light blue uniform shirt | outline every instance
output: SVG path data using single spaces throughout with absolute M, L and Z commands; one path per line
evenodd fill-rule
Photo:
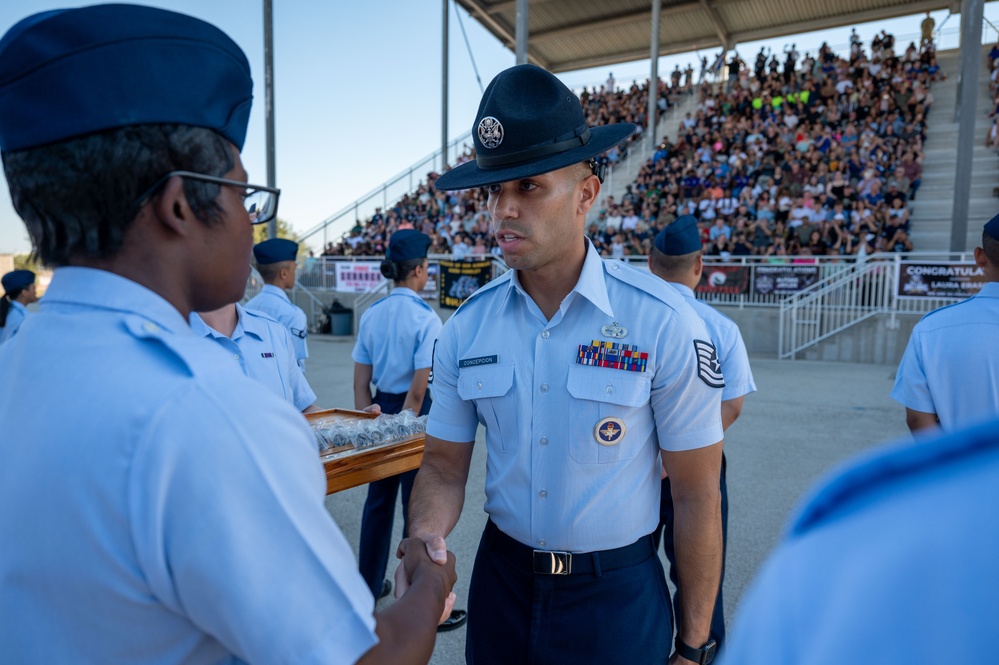
M 30 319 L 31 331 L 0 347 L 0 595 L 0 660 L 15 663 L 353 663 L 375 643 L 373 599 L 357 571 L 352 549 L 324 507 L 325 477 L 310 430 L 301 414 L 256 381 L 246 378 L 220 348 L 193 334 L 186 321 L 167 301 L 140 285 L 110 273 L 84 268 L 58 268 L 40 310 Z
M 999 282 L 985 283 L 978 294 L 964 301 L 938 309 L 926 315 L 914 328 L 899 367 L 891 397 L 906 407 L 918 411 L 937 414 L 942 429 L 951 431 L 989 415 L 999 415 L 999 353 L 996 346 L 999 341 Z
M 287 327 L 292 337 L 292 340 L 299 366 L 305 372 L 305 361 L 308 357 L 307 343 L 308 331 L 307 317 L 302 309 L 292 303 L 285 291 L 273 285 L 263 285 L 262 291 L 246 303 L 245 309 L 264 312 Z
M 231 338 L 211 328 L 194 312 L 190 317 L 191 327 L 195 334 L 212 339 L 238 363 L 243 374 L 262 382 L 278 395 L 301 411 L 315 403 L 316 397 L 297 362 L 291 336 L 287 329 L 273 318 L 261 312 L 246 310 L 236 303 L 238 321 Z
M 725 385 L 722 391 L 721 401 L 735 399 L 756 391 L 756 387 L 752 374 L 745 344 L 737 324 L 713 307 L 697 299 L 692 289 L 683 284 L 669 282 L 681 295 L 702 320 L 716 349 Z
M 927 437 L 869 453 L 826 478 L 798 510 L 781 542 L 743 598 L 720 662 L 724 665 L 839 665 L 847 663 L 914 665 L 937 663 L 995 663 L 997 647 L 999 568 L 995 560 L 999 545 L 999 522 L 996 518 L 996 489 L 999 485 L 999 421 L 994 420 L 973 429 Z
M 355 362 L 373 366 L 373 383 L 383 393 L 404 394 L 409 391 L 415 370 L 428 368 L 432 366 L 434 344 L 443 325 L 437 313 L 412 290 L 404 287 L 399 287 L 392 290 L 389 296 L 373 304 L 362 316 L 352 357 Z
M 452 442 L 472 442 L 479 422 L 485 426 L 488 451 L 485 510 L 500 529 L 522 543 L 538 549 L 586 552 L 622 547 L 653 531 L 659 523 L 660 487 L 659 448 L 676 452 L 721 442 L 720 391 L 703 379 L 694 340 L 707 340 L 705 326 L 674 289 L 664 288 L 661 280 L 618 261 L 603 261 L 590 244 L 578 283 L 549 322 L 521 286 L 513 270 L 477 291 L 444 325 L 436 349 L 433 376 L 434 401 L 426 430 L 429 435 Z M 580 345 L 589 346 L 594 340 L 634 345 L 648 356 L 645 372 L 577 364 Z M 598 442 L 598 424 L 605 428 L 609 417 L 626 431 L 612 446 Z M 616 324 L 627 332 L 623 338 L 613 339 L 601 331 Z
M 4 326 L 0 328 L 0 344 L 12 338 L 26 318 L 28 314 L 26 307 L 18 301 L 10 301 L 10 307 L 8 310 L 6 321 Z

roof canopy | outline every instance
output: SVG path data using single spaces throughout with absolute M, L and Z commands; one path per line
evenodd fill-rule
M 664 0 L 661 6 L 660 37 L 660 56 L 721 47 L 731 48 L 741 43 L 903 16 L 950 7 L 953 12 L 959 11 L 960 3 L 943 0 L 838 0 L 832 2 L 818 0 Z M 530 0 L 528 15 L 528 60 L 553 72 L 569 71 L 649 58 L 653 0 Z M 455 0 L 512 51 L 515 45 L 516 0 Z

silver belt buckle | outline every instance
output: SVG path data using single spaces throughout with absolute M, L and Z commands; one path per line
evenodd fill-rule
M 564 551 L 555 551 L 533 550 L 534 568 L 534 573 L 548 575 L 569 575 L 571 572 L 572 553 Z

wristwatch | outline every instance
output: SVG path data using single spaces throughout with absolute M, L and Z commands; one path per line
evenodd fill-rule
M 675 642 L 675 649 L 678 654 L 686 659 L 702 665 L 709 665 L 713 660 L 716 654 L 717 644 L 715 640 L 711 639 L 700 648 L 695 648 L 690 646 L 683 642 L 681 638 L 677 636 Z

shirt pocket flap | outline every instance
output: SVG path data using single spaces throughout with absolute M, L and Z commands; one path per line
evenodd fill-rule
M 505 395 L 512 389 L 514 374 L 514 365 L 490 365 L 467 368 L 460 370 L 457 385 L 458 394 L 464 400 L 473 400 L 483 398 L 493 398 Z
M 651 377 L 643 372 L 635 372 L 577 364 L 572 364 L 569 369 L 567 387 L 568 391 L 574 398 L 601 402 L 630 407 L 638 407 L 648 402 L 650 397 Z

